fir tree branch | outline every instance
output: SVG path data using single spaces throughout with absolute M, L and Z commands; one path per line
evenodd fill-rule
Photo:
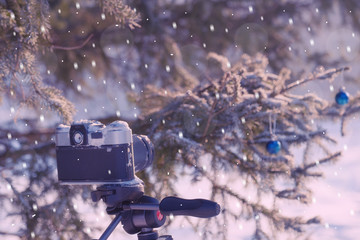
M 295 81 L 287 86 L 279 92 L 282 94 L 296 87 L 304 84 L 311 81 L 318 80 L 325 80 L 332 79 L 339 73 L 350 70 L 350 68 L 348 67 L 342 67 L 344 68 L 340 68 L 328 70 L 322 73 L 313 75 L 313 76 L 299 80 Z
M 18 0 L 6 0 L 6 4 L 8 9 L 12 10 L 15 16 L 16 22 L 18 26 L 21 26 L 21 9 L 18 2 L 16 1 Z
M 19 233 L 15 233 L 7 232 L 0 231 L 0 235 L 12 236 L 23 237 L 24 237 L 23 234 Z
M 52 44 L 50 47 L 51 50 L 55 49 L 66 50 L 71 51 L 69 50 L 74 50 L 83 48 L 92 38 L 94 35 L 95 34 L 90 34 L 83 43 L 80 44 L 80 45 L 69 47 L 57 45 Z

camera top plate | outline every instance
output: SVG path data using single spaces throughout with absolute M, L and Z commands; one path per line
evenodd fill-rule
M 90 120 L 81 120 L 79 121 L 75 121 L 71 126 L 62 124 L 56 128 L 56 146 L 96 146 L 109 145 L 128 144 L 132 144 L 132 132 L 127 123 L 123 121 L 116 121 L 106 126 L 98 121 Z

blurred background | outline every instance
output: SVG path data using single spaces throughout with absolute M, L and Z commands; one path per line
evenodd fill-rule
M 254 56 L 261 54 L 268 58 L 267 72 L 278 74 L 285 67 L 292 70 L 290 83 L 302 78 L 322 67 L 327 69 L 349 66 L 351 70 L 340 74 L 332 83 L 312 82 L 294 90 L 294 94 L 313 93 L 331 102 L 338 90 L 344 86 L 350 95 L 355 95 L 360 86 L 358 65 L 360 61 L 360 2 L 356 0 L 310 0 L 292 1 L 244 0 L 230 1 L 214 0 L 208 1 L 196 0 L 72 1 L 68 0 L 54 1 L 29 1 L 5 0 L 0 2 L 1 93 L 0 120 L 0 208 L 0 238 L 5 239 L 88 239 L 98 236 L 110 220 L 102 203 L 91 203 L 90 192 L 94 187 L 59 186 L 57 179 L 54 140 L 54 129 L 57 124 L 82 119 L 97 119 L 106 124 L 118 119 L 128 121 L 136 133 L 142 133 L 138 123 L 147 114 L 157 110 L 141 98 L 149 85 L 165 91 L 184 93 L 222 76 L 208 56 L 211 51 L 227 57 L 232 64 L 238 62 L 243 54 Z M 344 152 L 338 164 L 320 167 L 325 177 L 308 184 L 314 193 L 312 200 L 308 205 L 282 203 L 279 208 L 288 215 L 310 217 L 318 215 L 324 220 L 321 224 L 309 227 L 302 235 L 290 235 L 286 232 L 275 239 L 355 239 L 360 233 L 360 179 L 357 172 L 360 167 L 357 155 L 359 116 L 354 114 L 346 127 L 346 136 L 341 136 L 339 121 L 318 120 L 338 142 L 330 147 Z M 175 193 L 185 198 L 210 198 L 211 183 L 205 180 L 193 181 L 193 173 L 188 169 L 176 164 L 162 171 L 162 164 L 156 164 L 152 168 L 139 174 L 140 178 L 144 179 L 147 193 L 161 198 L 170 193 Z M 187 218 L 180 217 L 172 220 L 161 232 L 173 235 L 174 239 L 254 239 L 254 224 L 246 219 L 231 220 L 217 231 L 227 233 L 221 236 L 210 238 L 203 235 L 205 221 L 195 222 Z M 222 174 L 224 185 L 237 187 L 238 174 Z M 127 235 L 119 227 L 110 239 L 137 239 Z M 165 185 L 157 186 L 151 178 L 151 174 L 158 174 L 156 181 L 164 181 Z M 301 155 L 299 149 L 292 148 L 294 156 Z M 244 190 L 245 195 L 252 196 L 252 189 Z M 239 208 L 236 203 L 230 203 L 229 208 Z

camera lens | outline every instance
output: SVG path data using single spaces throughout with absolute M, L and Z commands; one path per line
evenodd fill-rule
M 141 171 L 142 170 L 150 166 L 152 163 L 154 159 L 154 147 L 150 140 L 147 136 L 143 135 L 133 135 L 133 140 L 134 158 L 135 172 Z
M 82 144 L 84 139 L 84 137 L 83 133 L 82 133 L 78 131 L 76 131 L 75 133 L 74 131 L 73 137 L 74 143 L 77 145 Z

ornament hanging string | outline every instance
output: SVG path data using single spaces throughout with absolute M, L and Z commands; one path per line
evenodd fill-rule
M 271 117 L 271 112 L 269 115 L 269 132 L 271 136 L 272 134 L 272 130 Z
M 276 119 L 276 115 L 275 113 L 274 120 L 272 120 L 272 118 L 274 114 L 272 113 L 270 113 L 269 116 L 269 131 L 271 136 L 275 135 L 276 127 L 276 123 L 277 117 Z
M 340 87 L 339 86 L 339 90 L 345 90 L 344 83 L 344 71 L 349 69 L 345 68 L 347 67 L 343 67 L 342 69 L 341 67 L 340 76 L 339 83 L 338 83 Z M 334 91 L 334 85 L 332 80 L 330 80 L 330 91 Z
M 345 90 L 344 83 L 344 67 L 341 72 L 340 81 L 340 83 L 341 89 Z

